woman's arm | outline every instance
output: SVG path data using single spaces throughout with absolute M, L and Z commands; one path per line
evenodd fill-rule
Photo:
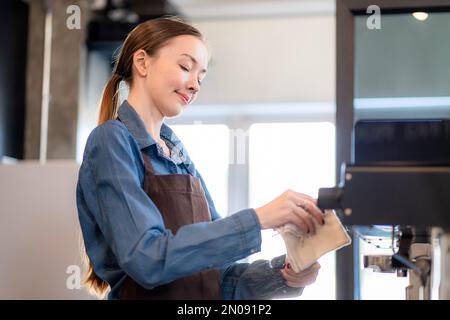
M 89 139 L 84 165 L 86 174 L 80 178 L 81 187 L 91 192 L 84 192 L 90 211 L 93 215 L 105 239 L 117 259 L 119 266 L 145 288 L 150 289 L 194 273 L 211 268 L 221 268 L 260 250 L 261 238 L 259 221 L 253 209 L 243 210 L 229 217 L 211 222 L 197 223 L 181 227 L 175 235 L 164 227 L 163 221 L 158 209 L 142 188 L 139 178 L 139 150 L 134 146 L 128 132 L 118 124 L 108 122 L 94 130 Z

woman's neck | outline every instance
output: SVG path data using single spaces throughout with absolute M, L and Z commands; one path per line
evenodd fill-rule
M 137 91 L 130 89 L 130 91 L 127 99 L 129 103 L 136 111 L 143 121 L 147 131 L 153 138 L 156 142 L 161 143 L 160 132 L 162 124 L 164 120 L 163 116 L 156 107 L 150 99 L 144 95 L 138 93 Z

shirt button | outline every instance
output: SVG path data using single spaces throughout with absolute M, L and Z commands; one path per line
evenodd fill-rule
M 251 249 L 250 251 L 251 253 L 255 253 L 256 251 L 256 249 Z

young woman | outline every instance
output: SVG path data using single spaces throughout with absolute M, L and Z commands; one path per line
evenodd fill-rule
M 92 131 L 86 144 L 77 187 L 77 204 L 88 264 L 85 284 L 100 297 L 109 292 L 108 299 L 262 299 L 300 295 L 304 286 L 314 282 L 320 267 L 317 263 L 303 272 L 295 273 L 286 262 L 285 255 L 275 258 L 271 261 L 259 260 L 251 264 L 235 262 L 260 250 L 262 229 L 275 228 L 292 222 L 306 232 L 314 232 L 313 218 L 323 224 L 322 214 L 311 197 L 289 190 L 266 205 L 256 209 L 246 209 L 224 218 L 219 216 L 203 180 L 181 142 L 164 122 L 164 118 L 178 116 L 197 96 L 208 66 L 208 53 L 201 34 L 198 30 L 177 18 L 161 18 L 140 23 L 127 37 L 116 62 L 114 72 L 104 91 L 101 104 L 99 126 Z M 129 86 L 129 97 L 119 107 L 117 93 L 120 80 Z

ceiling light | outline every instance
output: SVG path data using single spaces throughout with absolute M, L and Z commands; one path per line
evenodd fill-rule
M 413 17 L 420 21 L 424 21 L 428 18 L 429 14 L 425 12 L 416 12 L 412 13 Z

